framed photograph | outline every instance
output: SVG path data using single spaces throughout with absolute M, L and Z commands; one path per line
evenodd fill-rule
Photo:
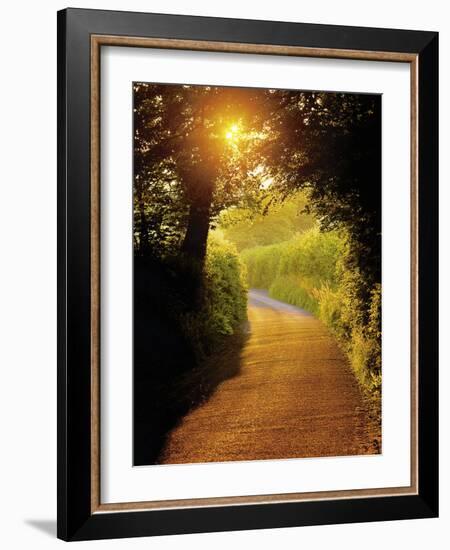
M 429 32 L 73 9 L 58 12 L 58 343 L 58 537 L 77 540 L 433 517 L 438 515 L 437 232 L 438 142 L 438 34 Z

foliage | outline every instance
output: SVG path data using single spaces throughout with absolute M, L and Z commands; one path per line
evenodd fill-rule
M 239 251 L 257 246 L 262 246 L 288 240 L 296 234 L 311 228 L 316 222 L 313 216 L 304 212 L 307 205 L 307 198 L 304 192 L 298 192 L 291 197 L 281 202 L 276 202 L 273 197 L 265 197 L 260 203 L 260 208 L 233 208 L 224 211 L 219 219 L 218 226 L 223 232 L 226 238 L 235 244 Z
M 135 83 L 134 87 L 135 247 L 138 254 L 160 255 L 181 252 L 204 261 L 208 230 L 216 224 L 222 211 L 232 208 L 260 211 L 261 205 L 284 200 L 301 190 L 308 190 L 309 210 L 317 217 L 323 229 L 345 229 L 350 236 L 349 245 L 353 262 L 371 287 L 381 280 L 380 264 L 381 204 L 381 99 L 374 95 L 177 85 Z
M 308 280 L 314 286 L 318 288 L 325 282 L 335 284 L 336 276 L 336 263 L 343 246 L 342 240 L 336 232 L 323 233 L 316 227 L 303 233 L 295 235 L 292 239 L 273 245 L 253 248 L 242 252 L 242 256 L 247 266 L 249 285 L 255 287 L 268 288 L 275 278 L 292 275 L 302 280 Z
M 344 229 L 349 236 L 348 247 L 349 260 L 367 282 L 367 290 L 381 280 L 381 96 L 318 92 L 296 93 L 280 90 L 273 94 L 273 101 L 282 108 L 273 107 L 269 124 L 272 129 L 266 144 L 267 166 L 277 192 L 284 197 L 301 188 L 309 192 L 309 209 L 317 217 L 323 230 Z
M 231 260 L 224 243 L 207 245 L 211 230 L 219 225 L 225 236 L 236 243 L 239 250 L 262 244 L 270 246 L 244 251 L 250 283 L 297 301 L 317 313 L 351 349 L 349 353 L 361 379 L 377 381 L 379 351 L 370 355 L 376 347 L 377 289 L 381 279 L 381 99 L 374 95 L 202 86 L 134 83 L 134 236 L 135 256 L 153 258 L 176 271 L 183 283 L 184 325 L 199 347 L 206 350 L 214 339 L 213 334 L 228 334 L 241 314 L 241 294 L 231 284 L 231 271 L 238 273 L 238 265 Z M 305 230 L 312 219 L 292 215 L 300 204 L 317 219 L 322 231 L 315 228 L 293 237 L 293 232 Z M 287 240 L 284 244 L 272 244 L 282 238 Z
M 278 276 L 271 284 L 269 288 L 269 292 L 271 296 L 285 302 L 302 308 L 314 314 L 318 314 L 319 305 L 313 293 L 315 287 L 311 286 L 311 281 L 304 279 L 300 281 L 298 277 L 290 275 Z
M 258 90 L 204 86 L 169 85 L 134 83 L 134 223 L 135 250 L 142 255 L 151 254 L 162 255 L 166 252 L 183 251 L 203 262 L 206 250 L 207 234 L 211 225 L 222 210 L 231 206 L 247 206 L 260 191 L 260 178 L 256 170 L 258 159 L 251 152 L 263 119 L 261 105 L 255 110 L 256 98 L 263 93 Z M 251 129 L 251 133 L 240 133 L 230 139 L 226 137 L 232 122 L 236 129 L 244 125 Z
M 272 297 L 303 308 L 317 316 L 334 332 L 348 356 L 353 369 L 362 387 L 373 397 L 379 396 L 381 389 L 381 284 L 376 284 L 372 286 L 368 301 L 363 301 L 360 287 L 365 285 L 359 272 L 351 269 L 352 263 L 348 236 L 341 232 L 333 231 L 324 233 L 314 228 L 285 242 L 263 247 L 257 247 L 243 251 L 242 257 L 247 267 L 249 287 L 266 288 Z
M 247 293 L 245 267 L 242 263 L 234 246 L 216 234 L 211 233 L 209 237 L 205 264 L 203 292 L 200 309 L 188 311 L 180 315 L 181 326 L 184 332 L 193 345 L 197 354 L 201 357 L 209 354 L 223 337 L 233 334 L 246 318 L 247 306 Z
M 282 244 L 275 244 L 262 247 L 258 247 L 251 249 L 244 250 L 241 254 L 242 259 L 246 265 L 248 281 L 250 287 L 259 288 L 268 288 L 276 277 L 279 263 L 283 248 Z

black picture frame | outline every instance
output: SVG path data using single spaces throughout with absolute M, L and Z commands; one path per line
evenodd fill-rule
M 58 537 L 65 540 L 79 540 L 267 528 L 436 517 L 438 513 L 438 111 L 438 33 L 429 32 L 199 17 L 77 9 L 58 11 L 58 532 Z M 417 56 L 418 222 L 418 426 L 418 494 L 386 497 L 327 499 L 309 501 L 216 506 L 93 513 L 91 500 L 93 479 L 91 444 L 91 260 L 91 146 L 91 35 L 103 35 L 302 47 L 357 52 L 394 52 Z

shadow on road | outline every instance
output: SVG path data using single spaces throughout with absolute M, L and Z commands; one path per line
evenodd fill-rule
M 245 331 L 226 338 L 222 345 L 215 353 L 199 365 L 191 348 L 167 310 L 167 291 L 163 275 L 159 277 L 158 272 L 153 269 L 151 279 L 147 270 L 143 270 L 135 264 L 134 282 L 135 286 L 134 293 L 140 298 L 134 302 L 134 364 L 133 397 L 134 418 L 133 427 L 133 465 L 138 466 L 156 464 L 170 432 L 189 411 L 208 399 L 221 382 L 238 374 L 241 366 L 241 353 L 248 336 Z

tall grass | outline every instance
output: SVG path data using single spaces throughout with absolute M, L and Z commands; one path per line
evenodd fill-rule
M 270 296 L 303 308 L 312 313 L 324 322 L 332 331 L 349 358 L 350 363 L 361 386 L 368 395 L 378 399 L 381 389 L 381 286 L 376 284 L 370 291 L 370 298 L 368 302 L 361 299 L 363 282 L 359 273 L 350 267 L 348 238 L 342 233 L 334 232 L 320 232 L 318 228 L 313 228 L 285 242 L 268 246 L 260 246 L 245 250 L 240 254 L 247 267 L 248 282 L 250 287 L 267 289 Z

